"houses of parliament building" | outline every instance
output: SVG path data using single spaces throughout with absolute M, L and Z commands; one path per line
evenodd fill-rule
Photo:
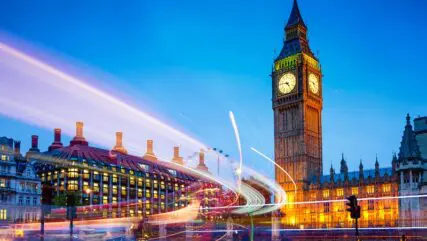
M 311 50 L 307 38 L 307 28 L 302 17 L 296 0 L 294 1 L 290 16 L 285 27 L 285 38 L 281 52 L 275 60 L 272 75 L 272 83 L 273 89 L 272 104 L 274 115 L 275 162 L 287 171 L 295 183 L 282 171 L 276 167 L 275 174 L 276 181 L 286 190 L 288 202 L 282 210 L 282 222 L 285 226 L 299 228 L 333 228 L 352 227 L 353 221 L 347 211 L 344 199 L 351 195 L 357 195 L 361 209 L 361 216 L 359 223 L 361 227 L 427 226 L 427 198 L 421 196 L 427 193 L 427 116 L 414 119 L 414 129 L 409 115 L 407 116 L 399 153 L 391 158 L 391 167 L 380 167 L 378 161 L 367 163 L 360 162 L 359 171 L 349 172 L 344 154 L 341 160 L 339 170 L 330 166 L 329 175 L 323 175 L 322 150 L 322 107 L 323 103 L 322 70 L 318 59 Z M 364 168 L 369 164 L 373 169 Z

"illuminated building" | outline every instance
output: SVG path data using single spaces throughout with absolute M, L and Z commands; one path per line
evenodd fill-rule
M 427 205 L 426 198 L 396 199 L 381 199 L 381 197 L 396 197 L 400 195 L 406 195 L 427 194 L 426 180 L 427 174 L 426 158 L 427 142 L 427 127 L 426 118 L 418 118 L 414 120 L 416 126 L 413 132 L 408 116 L 398 158 L 394 156 L 392 160 L 392 166 L 388 168 L 380 168 L 376 159 L 374 169 L 365 170 L 361 160 L 359 171 L 349 172 L 346 161 L 343 154 L 339 172 L 336 173 L 333 167 L 330 168 L 330 175 L 323 175 L 322 150 L 322 109 L 323 105 L 322 88 L 322 70 L 319 61 L 310 49 L 307 37 L 307 28 L 303 20 L 296 0 L 294 1 L 290 16 L 285 27 L 285 38 L 281 52 L 275 60 L 272 75 L 274 123 L 275 162 L 290 174 L 296 184 L 296 191 L 291 179 L 279 168 L 275 168 L 275 179 L 283 187 L 287 194 L 288 204 L 283 207 L 282 223 L 287 226 L 299 228 L 346 227 L 352 227 L 353 223 L 346 209 L 344 199 L 351 195 L 367 199 L 359 202 L 361 209 L 360 227 L 406 226 L 411 225 L 421 225 L 427 221 L 422 219 L 426 214 Z M 293 202 L 303 202 L 306 204 L 297 204 Z M 420 153 L 421 148 L 425 153 Z M 309 201 L 321 201 L 312 203 Z
M 0 224 L 7 222 L 13 223 L 20 222 L 29 222 L 38 221 L 40 214 L 40 206 L 41 184 L 35 172 L 33 165 L 27 161 L 20 153 L 20 141 L 15 141 L 9 138 L 1 137 L 0 140 Z
M 215 191 L 203 192 L 201 198 L 207 201 L 202 202 L 202 207 L 215 205 L 216 188 L 217 186 L 176 164 L 183 164 L 183 159 L 179 155 L 179 148 L 175 147 L 172 163 L 159 160 L 154 153 L 154 143 L 151 139 L 147 141 L 147 149 L 145 155 L 141 157 L 128 154 L 122 142 L 122 132 L 116 132 L 116 144 L 111 150 L 103 149 L 90 146 L 83 134 L 83 122 L 76 122 L 76 134 L 67 147 L 61 143 L 61 129 L 54 129 L 54 141 L 47 151 L 42 153 L 36 152 L 29 152 L 30 159 L 36 163 L 37 171 L 43 184 L 53 187 L 54 197 L 68 192 L 76 192 L 81 194 L 81 203 L 86 207 L 90 207 L 90 212 L 85 214 L 87 218 L 94 217 L 113 217 L 144 216 L 173 211 L 187 206 L 193 197 L 192 192 L 198 191 L 194 188 L 209 187 Z M 204 166 L 204 153 L 200 152 L 200 165 Z M 208 171 L 207 167 L 200 171 Z M 36 142 L 33 148 L 37 148 Z

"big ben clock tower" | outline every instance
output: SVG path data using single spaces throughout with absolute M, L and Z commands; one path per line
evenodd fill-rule
M 273 90 L 272 103 L 274 115 L 275 162 L 286 170 L 297 184 L 297 190 L 305 189 L 312 177 L 322 175 L 322 126 L 321 122 L 322 104 L 322 76 L 320 64 L 310 49 L 307 37 L 307 28 L 303 20 L 296 0 L 294 0 L 292 10 L 285 28 L 285 38 L 281 52 L 274 62 L 274 68 L 272 74 L 272 80 Z M 295 190 L 294 185 L 284 172 L 276 167 L 275 174 L 276 180 L 288 193 Z

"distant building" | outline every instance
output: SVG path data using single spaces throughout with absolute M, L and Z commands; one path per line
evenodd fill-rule
M 20 152 L 20 141 L 14 141 L 12 138 L 0 137 L 0 224 L 5 223 L 30 222 L 39 220 L 40 214 L 41 183 L 37 176 L 33 165 L 27 162 Z
M 198 192 L 202 207 L 208 207 L 216 205 L 216 196 L 219 190 L 217 185 L 207 179 L 184 166 L 184 161 L 180 156 L 178 147 L 174 147 L 172 162 L 166 162 L 157 158 L 154 151 L 154 143 L 151 139 L 147 141 L 147 149 L 144 156 L 135 156 L 128 153 L 122 142 L 122 132 L 116 132 L 116 143 L 113 148 L 109 150 L 90 146 L 83 134 L 83 122 L 76 122 L 76 134 L 67 147 L 61 143 L 61 129 L 54 129 L 54 141 L 47 151 L 41 153 L 38 149 L 37 142 L 33 142 L 33 146 L 28 153 L 29 159 L 35 163 L 37 171 L 43 184 L 53 188 L 53 197 L 71 192 L 81 193 L 81 204 L 89 208 L 90 212 L 79 212 L 89 217 L 143 217 L 161 213 L 170 212 L 185 207 L 190 204 L 191 195 L 202 187 L 210 189 Z M 196 169 L 201 173 L 209 174 L 208 169 L 204 163 L 204 154 L 202 150 L 199 154 L 200 162 Z M 54 210 L 52 215 L 56 215 Z

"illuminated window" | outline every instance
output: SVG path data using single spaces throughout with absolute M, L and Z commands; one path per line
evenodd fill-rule
M 374 210 L 374 200 L 368 200 L 368 210 Z
M 117 195 L 118 192 L 117 187 L 116 185 L 113 185 L 112 190 L 113 194 L 116 195 Z
M 103 192 L 104 194 L 108 194 L 109 189 L 107 184 L 103 184 Z
M 89 183 L 85 181 L 83 183 L 83 189 L 84 191 L 88 189 L 89 189 Z
M 175 188 L 174 187 L 175 191 L 178 191 L 179 187 L 177 183 L 174 184 Z
M 158 194 L 157 190 L 154 190 L 153 192 L 153 196 L 154 198 L 158 198 Z
M 7 209 L 0 209 L 0 220 L 6 220 L 7 218 Z
M 122 195 L 126 195 L 126 187 L 122 186 L 121 189 L 121 193 Z
M 95 182 L 93 184 L 93 191 L 95 192 L 99 192 L 99 184 Z
M 142 196 L 142 189 L 138 189 L 138 197 L 141 198 Z
M 150 207 L 150 202 L 151 201 L 147 200 L 145 205 L 146 207 L 146 209 L 150 209 L 151 205 Z
M 122 173 L 126 173 L 126 170 L 122 168 L 121 171 Z
M 330 205 L 329 203 L 323 203 L 323 212 L 328 213 L 329 213 L 329 209 Z
M 69 168 L 68 171 L 68 177 L 71 178 L 77 178 L 79 176 L 78 171 L 78 169 L 76 168 Z
M 323 198 L 328 198 L 329 196 L 329 190 L 323 190 Z
M 373 194 L 375 190 L 374 191 L 374 186 L 367 186 L 367 193 L 369 194 Z
M 83 178 L 85 179 L 89 179 L 89 170 L 85 169 L 84 171 L 83 169 Z
M 354 187 L 350 190 L 352 190 L 352 195 L 358 195 L 358 187 Z
M 142 178 L 138 178 L 138 186 L 141 187 L 143 186 L 143 179 Z
M 108 197 L 107 196 L 103 196 L 103 204 L 108 204 Z
M 117 176 L 115 173 L 112 178 L 112 182 L 115 183 L 117 183 L 117 179 L 118 181 Z
M 132 177 L 130 179 L 130 185 L 135 185 L 135 179 L 136 178 Z
M 78 190 L 78 181 L 76 180 L 68 180 L 68 185 L 67 189 L 70 190 Z
M 161 189 L 165 189 L 165 185 L 164 181 L 161 181 Z
M 7 156 L 5 155 L 1 155 L 1 159 L 2 161 L 6 161 L 7 160 Z
M 51 172 L 48 172 L 47 179 L 47 181 L 51 181 Z
M 117 203 L 117 197 L 112 197 L 112 203 L 115 204 Z
M 129 174 L 133 175 L 134 173 L 134 171 L 133 170 L 129 170 Z
M 383 184 L 383 192 L 385 193 L 389 193 L 391 190 L 391 185 L 389 184 Z
M 6 187 L 6 179 L 0 179 L 0 187 Z
M 153 180 L 153 184 L 154 188 L 158 188 L 158 181 L 157 180 Z
M 152 197 L 151 196 L 151 194 L 149 190 L 146 190 L 145 196 L 148 198 Z
M 146 179 L 146 187 L 151 187 L 151 183 L 149 179 Z
M 108 175 L 109 174 L 105 173 L 103 175 L 103 180 L 104 182 L 108 182 Z
M 344 196 L 344 192 L 343 189 L 337 189 L 336 192 L 338 197 L 343 197 Z
M 162 201 L 160 205 L 162 210 L 166 209 L 165 208 L 165 203 L 163 202 Z

